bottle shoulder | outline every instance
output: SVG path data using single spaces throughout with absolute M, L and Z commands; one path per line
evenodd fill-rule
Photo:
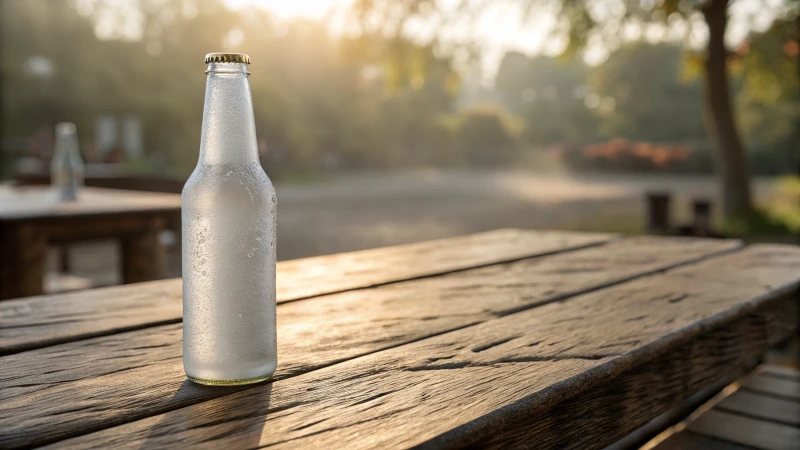
M 182 191 L 183 196 L 192 195 L 213 195 L 220 192 L 233 193 L 244 190 L 249 195 L 257 194 L 269 197 L 275 196 L 275 190 L 271 181 L 259 164 L 252 165 L 198 165 L 187 180 Z

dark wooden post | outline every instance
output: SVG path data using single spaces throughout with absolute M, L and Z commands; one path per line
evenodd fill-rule
M 694 236 L 708 236 L 711 232 L 711 212 L 712 206 L 710 201 L 705 199 L 695 199 L 692 204 L 693 216 L 693 220 Z
M 152 218 L 146 231 L 142 233 L 121 239 L 122 271 L 123 283 L 127 284 L 162 279 L 165 273 L 165 258 L 164 249 L 159 240 L 159 233 L 164 227 L 164 221 L 159 218 Z
M 670 229 L 670 194 L 666 192 L 652 192 L 646 194 L 647 208 L 647 232 L 651 234 L 667 234 Z
M 35 295 L 44 293 L 43 282 L 45 270 L 47 243 L 45 235 L 34 226 L 17 223 L 8 223 L 0 226 L 0 299 L 5 299 Z
M 59 261 L 59 271 L 65 275 L 71 271 L 69 245 L 65 244 L 58 247 Z

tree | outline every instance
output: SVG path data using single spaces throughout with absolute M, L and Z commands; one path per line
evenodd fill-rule
M 453 155 L 449 151 L 453 131 L 443 118 L 452 112 L 455 77 L 447 58 L 439 58 L 430 47 L 397 38 L 392 43 L 405 57 L 385 66 L 379 61 L 354 60 L 347 55 L 356 45 L 369 46 L 373 41 L 354 42 L 331 35 L 326 23 L 298 19 L 282 22 L 256 7 L 236 11 L 227 9 L 223 0 L 87 0 L 83 1 L 3 0 L 0 21 L 0 71 L 2 76 L 0 114 L 0 177 L 12 175 L 13 160 L 21 155 L 46 157 L 46 151 L 33 152 L 31 148 L 47 147 L 31 136 L 44 130 L 51 132 L 56 121 L 72 121 L 78 125 L 80 141 L 89 162 L 98 156 L 91 151 L 96 117 L 108 114 L 118 117 L 135 116 L 141 120 L 144 158 L 131 164 L 138 170 L 147 169 L 149 160 L 176 176 L 186 176 L 197 163 L 205 80 L 203 57 L 208 51 L 242 51 L 253 57 L 251 83 L 260 148 L 270 172 L 343 167 L 380 167 L 449 162 Z M 397 78 L 395 68 L 413 68 Z M 412 83 L 399 83 L 400 78 L 409 78 Z
M 540 55 L 535 57 L 530 57 L 517 52 L 508 52 L 501 61 L 495 81 L 494 91 L 500 103 L 513 113 L 523 118 L 526 124 L 524 135 L 529 142 L 539 148 L 567 141 L 576 144 L 583 144 L 595 140 L 597 127 L 596 118 L 592 111 L 585 106 L 586 84 L 589 68 L 582 60 L 557 58 Z
M 709 31 L 705 62 L 706 126 L 716 150 L 718 168 L 722 181 L 723 211 L 727 217 L 737 213 L 746 213 L 752 210 L 751 192 L 743 145 L 734 118 L 727 69 L 728 51 L 724 42 L 728 19 L 729 0 L 710 0 L 701 10 Z
M 770 28 L 761 33 L 751 35 L 736 51 L 744 77 L 744 89 L 738 94 L 737 103 L 741 104 L 743 130 L 746 137 L 757 140 L 759 145 L 764 145 L 778 151 L 777 147 L 784 147 L 776 159 L 784 168 L 788 164 L 800 173 L 800 5 L 797 5 L 798 10 L 794 20 L 788 17 L 775 21 Z
M 723 210 L 726 216 L 750 212 L 752 208 L 751 192 L 744 150 L 735 121 L 727 66 L 729 54 L 725 44 L 725 36 L 728 25 L 731 0 L 669 0 L 655 1 L 633 0 L 507 0 L 508 5 L 521 5 L 525 11 L 535 11 L 539 8 L 555 8 L 560 18 L 559 32 L 568 40 L 567 52 L 573 52 L 585 47 L 591 41 L 606 38 L 606 47 L 618 46 L 623 25 L 635 24 L 641 27 L 655 24 L 664 25 L 668 19 L 682 21 L 689 30 L 701 23 L 707 29 L 708 37 L 705 47 L 704 74 L 705 106 L 705 124 L 716 155 L 718 171 L 721 179 Z M 385 31 L 404 35 L 410 16 L 434 23 L 464 10 L 477 3 L 461 0 L 461 6 L 447 10 L 438 2 L 431 0 L 412 0 L 401 2 L 390 0 L 363 0 L 355 3 L 362 28 L 375 25 Z M 777 7 L 776 14 L 796 9 L 797 0 L 788 0 Z M 477 2 L 479 6 L 488 2 Z M 763 8 L 770 7 L 764 2 Z
M 696 79 L 682 80 L 683 64 L 680 47 L 674 44 L 663 43 L 651 44 L 636 42 L 623 46 L 589 73 L 589 91 L 600 99 L 612 99 L 613 111 L 598 111 L 602 116 L 601 129 L 604 138 L 610 139 L 621 137 L 636 141 L 645 141 L 669 144 L 704 141 L 702 87 Z

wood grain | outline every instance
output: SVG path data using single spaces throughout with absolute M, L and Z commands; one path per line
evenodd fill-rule
M 614 235 L 591 233 L 576 233 L 560 231 L 530 231 L 514 229 L 505 229 L 471 235 L 312 258 L 307 258 L 282 262 L 281 274 L 291 281 L 285 284 L 278 280 L 278 298 L 292 300 L 357 288 L 371 287 L 393 281 L 405 280 L 510 261 L 603 243 L 613 239 Z
M 724 440 L 738 444 L 766 450 L 796 450 L 800 441 L 800 428 L 751 418 L 712 409 L 699 417 L 688 425 L 688 429 L 698 434 Z
M 719 381 L 741 376 L 753 366 L 757 356 L 768 349 L 770 341 L 790 334 L 789 330 L 769 336 L 762 320 L 755 315 L 749 315 L 724 326 L 715 328 L 712 333 L 705 333 L 643 364 L 636 366 L 617 377 L 599 381 L 594 389 L 589 389 L 535 415 L 519 414 L 515 420 L 503 422 L 501 431 L 495 431 L 486 438 L 468 441 L 475 447 L 487 449 L 528 448 L 531 441 L 536 441 L 538 448 L 604 448 L 619 441 L 644 426 L 650 424 L 651 420 L 684 405 L 692 394 L 709 388 Z M 796 300 L 786 300 L 780 305 L 767 305 L 766 309 L 782 310 Z M 743 337 L 755 329 L 760 330 L 755 340 Z
M 491 319 L 514 312 L 694 260 L 713 252 L 731 248 L 731 243 L 690 239 L 633 238 L 613 242 L 608 245 L 428 278 L 398 283 L 377 288 L 347 292 L 282 304 L 278 308 L 279 366 L 278 379 Z M 37 444 L 83 430 L 92 430 L 150 415 L 232 392 L 186 383 L 182 367 L 180 325 L 176 324 L 50 347 L 0 358 L 0 429 L 7 430 L 0 439 L 0 445 L 18 444 L 30 438 L 31 430 L 37 430 Z M 65 424 L 49 425 L 54 414 Z M 22 422 L 16 419 L 21 416 L 31 418 Z M 70 403 L 59 401 L 70 395 Z
M 301 296 L 317 295 L 399 281 L 409 277 L 430 276 L 490 264 L 570 250 L 603 243 L 613 239 L 612 235 L 510 230 L 501 230 L 469 236 L 346 254 L 310 258 L 277 263 L 277 293 L 278 303 L 294 300 Z M 74 293 L 43 296 L 0 302 L 0 355 L 13 353 L 55 344 L 180 321 L 182 312 L 180 278 L 138 285 L 134 288 L 121 286 Z M 739 244 L 735 241 L 708 241 L 694 240 L 692 253 L 697 255 L 734 248 Z M 394 262 L 386 265 L 385 260 Z
M 596 448 L 607 445 L 726 374 L 794 331 L 771 323 L 777 316 L 797 314 L 799 248 L 779 246 L 754 246 L 743 251 L 639 279 L 580 296 L 498 318 L 476 325 L 372 354 L 300 375 L 59 443 L 59 448 L 143 448 L 181 445 L 202 448 L 245 448 L 257 446 L 305 448 L 375 448 L 479 446 L 521 446 L 535 442 L 538 448 Z

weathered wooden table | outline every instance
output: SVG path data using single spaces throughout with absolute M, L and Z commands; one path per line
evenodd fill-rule
M 52 445 L 61 448 L 238 448 L 271 447 L 292 448 L 521 447 L 586 449 L 609 445 L 701 390 L 746 370 L 770 345 L 789 337 L 797 325 L 800 248 L 781 245 L 742 246 L 734 241 L 502 230 L 465 237 L 278 263 L 278 316 L 279 368 L 273 382 L 247 387 L 224 388 L 195 385 L 184 377 L 181 358 L 181 281 L 167 280 L 53 296 L 34 297 L 0 302 L 0 448 Z
M 42 294 L 47 244 L 114 238 L 121 242 L 123 283 L 130 283 L 153 280 L 163 278 L 164 268 L 163 249 L 158 240 L 158 233 L 180 214 L 180 196 L 175 194 L 161 194 L 93 188 L 83 188 L 78 201 L 60 203 L 50 187 L 26 187 L 0 190 L 0 300 L 10 298 Z

